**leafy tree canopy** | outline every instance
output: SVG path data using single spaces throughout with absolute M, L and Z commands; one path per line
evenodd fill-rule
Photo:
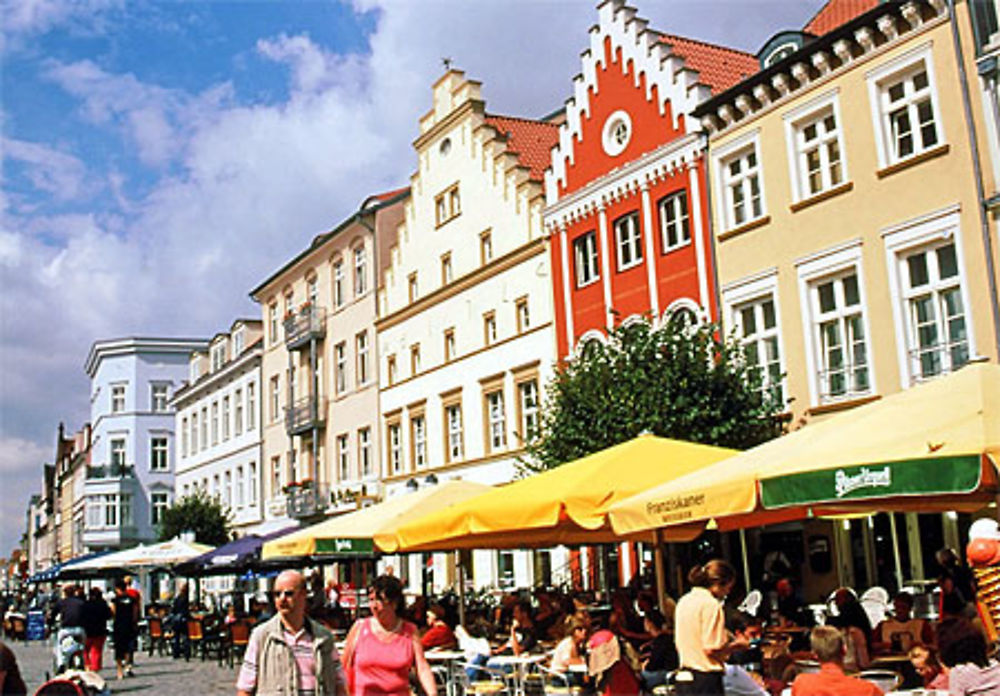
M 178 500 L 163 512 L 160 525 L 160 541 L 168 540 L 188 531 L 194 532 L 196 542 L 216 546 L 226 543 L 230 540 L 230 529 L 231 515 L 227 509 L 223 507 L 220 501 L 197 488 L 195 493 Z
M 540 426 L 526 441 L 527 456 L 520 464 L 529 471 L 545 470 L 649 432 L 658 436 L 745 450 L 780 434 L 782 426 L 776 416 L 783 406 L 763 385 L 760 369 L 748 363 L 742 346 L 732 337 L 725 338 L 717 324 L 692 325 L 679 318 L 654 327 L 648 319 L 623 325 L 611 331 L 606 343 L 590 340 L 578 355 L 559 366 L 546 391 Z

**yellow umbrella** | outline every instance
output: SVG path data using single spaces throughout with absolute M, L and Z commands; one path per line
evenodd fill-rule
M 262 548 L 261 559 L 266 559 L 304 556 L 327 553 L 343 555 L 374 552 L 373 539 L 383 551 L 392 552 L 396 550 L 392 543 L 392 532 L 396 525 L 424 514 L 428 510 L 437 509 L 480 494 L 490 489 L 488 485 L 459 480 L 453 480 L 388 499 L 380 503 L 357 511 L 332 518 L 265 543 Z
M 672 525 L 717 520 L 720 529 L 732 529 L 815 515 L 877 510 L 976 509 L 993 498 L 998 485 L 995 463 L 1000 452 L 1000 366 L 977 362 L 948 375 L 832 417 L 620 502 L 608 512 L 616 533 L 631 534 Z
M 613 503 L 666 480 L 732 456 L 735 450 L 661 438 L 650 435 L 641 436 L 550 470 L 506 485 L 445 509 L 435 511 L 396 528 L 396 546 L 403 551 L 469 548 L 510 548 L 552 546 L 557 544 L 594 543 L 621 540 L 608 526 L 605 512 Z

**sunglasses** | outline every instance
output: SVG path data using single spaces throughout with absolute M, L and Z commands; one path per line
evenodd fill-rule
M 276 591 L 272 592 L 272 596 L 276 599 L 283 597 L 286 598 L 290 598 L 294 597 L 298 590 L 285 590 L 283 591 Z

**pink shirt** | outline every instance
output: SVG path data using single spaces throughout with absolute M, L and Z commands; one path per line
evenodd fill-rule
M 387 642 L 374 633 L 371 623 L 377 619 L 370 618 L 362 622 L 356 640 L 353 659 L 354 673 L 354 696 L 378 696 L 387 695 L 410 696 L 409 675 L 410 669 L 414 662 L 414 637 L 416 630 L 415 624 L 403 621 L 399 632 L 392 634 Z
M 294 634 L 289 631 L 282 624 L 282 637 L 287 645 L 292 649 L 297 668 L 298 688 L 300 695 L 315 693 L 316 685 L 315 666 L 315 657 L 313 649 L 313 637 L 304 627 Z M 256 689 L 258 653 L 257 641 L 250 640 L 246 648 L 243 663 L 239 672 L 236 687 L 240 690 L 252 692 Z M 336 658 L 336 648 L 333 654 Z

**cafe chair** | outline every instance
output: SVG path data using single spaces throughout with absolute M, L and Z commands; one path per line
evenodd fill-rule
M 865 670 L 858 673 L 859 678 L 874 684 L 887 694 L 898 689 L 902 681 L 902 675 L 890 670 Z
M 251 623 L 245 619 L 238 619 L 225 627 L 225 632 L 219 652 L 219 664 L 221 665 L 224 658 L 227 660 L 229 668 L 233 668 L 236 658 L 242 659 L 248 645 L 251 631 Z
M 460 661 L 455 664 L 457 668 L 453 673 L 460 681 L 461 693 L 477 696 L 508 696 L 506 674 L 502 671 L 469 662 Z M 474 668 L 478 670 L 478 679 L 469 680 L 466 668 Z
M 746 613 L 752 616 L 757 617 L 763 598 L 761 591 L 756 589 L 749 592 L 739 606 L 738 611 Z
M 164 656 L 167 651 L 167 642 L 165 636 L 162 619 L 151 617 L 147 621 L 147 626 L 149 642 L 148 649 L 148 655 L 153 656 L 154 652 L 158 652 L 159 656 Z
M 204 661 L 204 635 L 203 624 L 201 620 L 192 618 L 187 621 L 188 642 L 190 647 L 185 655 L 185 659 L 189 660 L 192 653 L 196 651 L 201 651 L 201 657 Z

